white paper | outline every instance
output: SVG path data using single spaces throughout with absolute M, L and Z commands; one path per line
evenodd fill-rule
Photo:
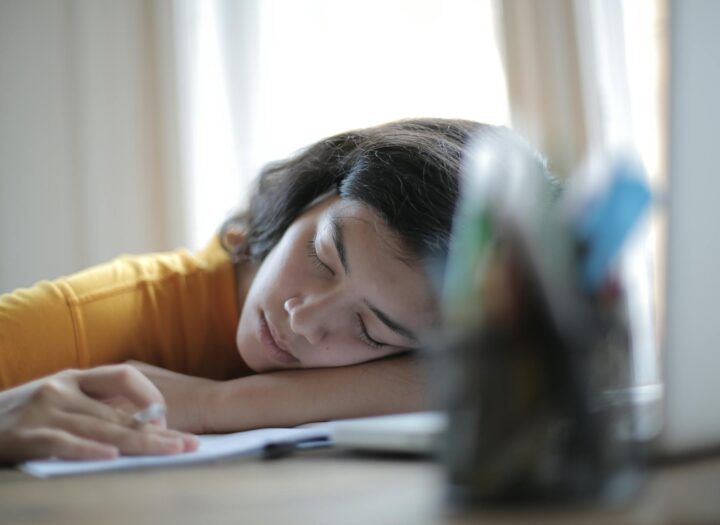
M 199 436 L 200 443 L 197 451 L 180 454 L 147 456 L 123 456 L 109 460 L 61 460 L 57 459 L 35 460 L 23 463 L 18 467 L 23 471 L 34 476 L 44 478 L 56 476 L 126 469 L 178 465 L 210 461 L 231 456 L 246 455 L 259 452 L 267 445 L 275 443 L 295 443 L 316 439 L 329 438 L 330 430 L 329 424 L 318 424 L 308 428 L 268 428 L 221 435 L 205 435 Z

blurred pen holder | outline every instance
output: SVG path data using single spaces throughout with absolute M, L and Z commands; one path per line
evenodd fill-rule
M 550 299 L 541 278 L 520 246 L 496 242 L 482 270 L 482 280 L 473 288 L 483 311 L 465 311 L 464 322 L 447 329 L 436 351 L 436 379 L 449 413 L 449 426 L 443 450 L 452 500 L 465 504 L 500 502 L 616 502 L 626 500 L 639 485 L 639 450 L 634 438 L 634 410 L 629 394 L 631 371 L 628 331 L 622 301 L 606 302 L 588 294 L 574 297 L 560 320 L 548 303 Z

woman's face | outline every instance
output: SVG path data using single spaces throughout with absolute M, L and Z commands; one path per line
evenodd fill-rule
M 437 323 L 439 312 L 428 280 L 420 265 L 398 257 L 406 251 L 377 215 L 363 204 L 333 196 L 311 207 L 294 222 L 259 267 L 246 296 L 236 336 L 237 347 L 245 363 L 257 372 L 281 369 L 343 366 L 371 360 L 416 347 L 421 332 Z

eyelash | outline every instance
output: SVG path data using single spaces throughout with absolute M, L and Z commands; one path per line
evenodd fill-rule
M 377 341 L 371 338 L 368 332 L 360 314 L 357 314 L 357 318 L 358 324 L 360 331 L 360 337 L 363 342 L 369 346 L 376 348 L 381 348 L 387 346 L 386 344 Z
M 329 273 L 334 276 L 335 275 L 334 271 L 319 258 L 317 251 L 315 247 L 315 240 L 311 239 L 307 244 L 307 254 L 313 264 L 318 268 Z

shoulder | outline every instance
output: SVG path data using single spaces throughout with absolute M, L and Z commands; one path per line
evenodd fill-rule
M 184 248 L 172 251 L 133 255 L 122 255 L 106 263 L 100 264 L 58 280 L 66 285 L 78 300 L 86 300 L 96 296 L 111 295 L 140 286 L 158 286 L 171 281 L 186 280 L 200 280 L 217 275 L 232 274 L 232 262 L 215 238 L 203 249 L 194 253 Z

